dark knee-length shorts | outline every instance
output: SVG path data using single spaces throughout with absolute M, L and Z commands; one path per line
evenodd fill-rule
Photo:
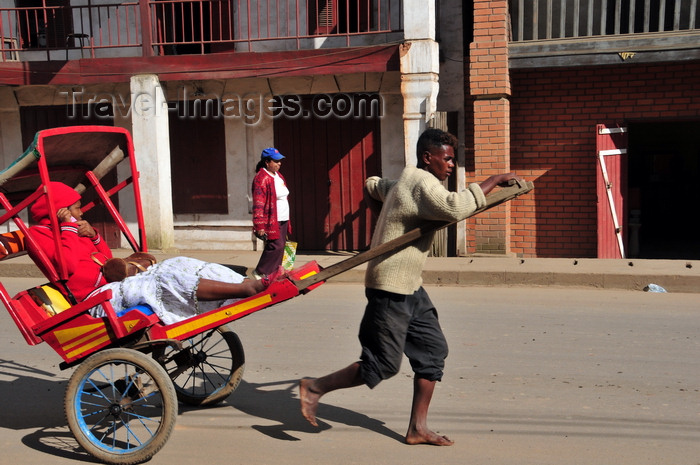
M 381 381 L 395 375 L 399 371 L 403 354 L 407 356 L 416 377 L 439 382 L 442 378 L 445 360 L 448 354 L 448 346 L 438 320 L 437 312 L 425 290 L 421 288 L 411 295 L 404 295 L 368 288 L 365 292 L 368 301 L 360 327 L 359 338 L 362 348 L 360 360 L 360 370 L 363 381 L 372 389 Z

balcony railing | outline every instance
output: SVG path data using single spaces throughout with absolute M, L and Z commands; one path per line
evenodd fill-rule
M 0 8 L 0 61 L 48 61 L 95 57 L 145 56 L 177 54 L 202 54 L 226 51 L 252 51 L 293 50 L 387 43 L 395 39 L 391 35 L 402 31 L 402 0 L 171 0 L 118 3 L 103 3 L 93 0 L 91 4 L 16 8 Z
M 557 39 L 667 32 L 693 31 L 700 26 L 699 0 L 509 0 L 512 37 L 512 42 L 534 41 L 546 39 Z

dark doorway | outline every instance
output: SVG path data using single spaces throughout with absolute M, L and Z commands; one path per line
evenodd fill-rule
M 216 99 L 201 99 L 192 101 L 179 101 L 176 112 L 169 112 L 170 155 L 171 165 L 173 209 L 175 214 L 228 214 L 228 193 L 226 171 L 226 156 L 224 118 L 221 112 L 221 102 Z
M 700 121 L 677 121 L 629 124 L 629 214 L 628 218 L 629 232 L 629 256 L 647 259 L 700 259 L 700 245 L 695 228 L 694 209 L 700 202 L 700 192 L 695 181 L 700 177 Z

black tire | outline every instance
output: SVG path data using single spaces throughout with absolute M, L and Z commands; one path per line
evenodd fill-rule
M 172 381 L 179 400 L 184 403 L 197 406 L 214 405 L 223 401 L 238 387 L 242 378 L 245 366 L 245 358 L 242 344 L 238 336 L 226 324 L 183 341 L 183 350 L 178 351 L 169 346 L 154 350 L 153 355 L 165 369 Z
M 68 382 L 64 404 L 68 425 L 80 445 L 90 454 L 104 463 L 123 465 L 137 464 L 148 460 L 162 448 L 169 438 L 176 422 L 178 411 L 177 397 L 171 381 L 164 369 L 155 361 L 147 355 L 132 349 L 116 348 L 105 350 L 92 355 L 80 364 Z

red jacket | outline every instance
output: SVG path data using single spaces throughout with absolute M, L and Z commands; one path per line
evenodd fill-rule
M 108 258 L 112 258 L 112 253 L 108 246 L 101 238 L 99 234 L 92 238 L 78 236 L 77 229 L 74 223 L 60 223 L 62 251 L 68 275 L 67 285 L 77 300 L 82 301 L 90 292 L 106 283 L 101 270 L 101 266 L 92 259 L 93 253 L 102 264 Z M 41 224 L 30 228 L 29 232 L 32 237 L 58 270 L 58 262 L 55 249 L 53 233 L 46 218 Z M 30 246 L 29 251 L 30 255 L 36 256 Z
M 279 223 L 277 219 L 277 199 L 274 179 L 265 169 L 261 168 L 257 173 L 252 183 L 253 205 L 253 227 L 254 231 L 264 230 L 269 240 L 274 240 L 280 238 L 280 230 Z M 290 220 L 287 229 L 288 235 L 292 232 Z M 285 179 L 278 171 L 277 174 L 286 185 Z

